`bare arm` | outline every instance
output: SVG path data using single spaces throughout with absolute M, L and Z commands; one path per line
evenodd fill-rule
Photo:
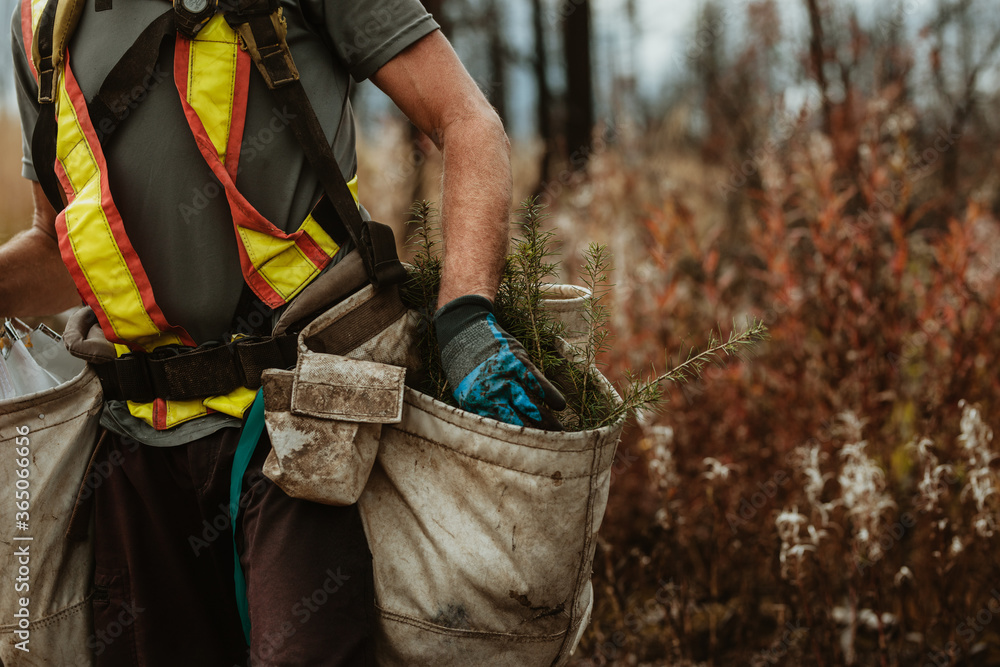
M 44 195 L 40 185 L 32 181 L 34 206 L 33 227 L 20 233 L 0 248 L 0 317 L 15 316 L 38 316 L 55 314 L 81 303 L 74 284 L 60 256 L 55 229 L 56 213 Z
M 449 43 L 438 30 L 420 40 L 388 62 L 371 77 L 373 82 L 390 97 L 418 128 L 430 137 L 442 152 L 444 160 L 442 220 L 445 248 L 439 307 L 462 295 L 475 294 L 494 300 L 500 279 L 508 242 L 512 184 L 509 141 L 498 116 L 463 66 Z

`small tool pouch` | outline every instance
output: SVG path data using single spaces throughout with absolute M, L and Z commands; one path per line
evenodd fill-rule
M 263 385 L 265 396 L 265 422 L 271 439 L 272 449 L 263 467 L 263 472 L 290 496 L 325 504 L 344 505 L 356 503 L 366 483 L 377 454 L 383 424 L 397 423 L 401 420 L 405 370 L 400 367 L 305 350 L 301 351 L 294 371 L 271 371 L 266 374 Z
M 346 505 L 358 502 L 377 455 L 383 424 L 397 424 L 402 417 L 406 355 L 410 354 L 408 330 L 412 316 L 399 300 L 397 287 L 375 288 L 370 285 L 330 308 L 300 332 L 298 358 L 294 370 L 267 370 L 263 376 L 266 426 L 273 446 L 262 471 L 290 496 L 325 504 Z

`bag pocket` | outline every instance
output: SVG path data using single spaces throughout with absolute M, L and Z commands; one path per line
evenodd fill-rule
M 270 370 L 263 374 L 265 421 L 272 447 L 262 471 L 290 496 L 330 505 L 348 505 L 356 502 L 365 486 L 377 453 L 383 424 L 399 423 L 402 415 L 405 369 L 397 366 L 302 350 L 295 369 L 291 371 Z

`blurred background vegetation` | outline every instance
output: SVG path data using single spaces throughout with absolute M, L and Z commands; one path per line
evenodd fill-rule
M 711 370 L 695 382 L 669 388 L 666 408 L 627 430 L 615 463 L 611 498 L 595 561 L 595 615 L 574 665 L 1000 665 L 999 460 L 993 440 L 1000 406 L 1000 287 L 1000 149 L 1000 16 L 991 0 L 909 0 L 875 3 L 828 0 L 518 0 L 437 0 L 426 2 L 507 124 L 513 139 L 516 199 L 539 194 L 562 247 L 563 280 L 574 281 L 588 242 L 607 242 L 615 259 L 612 326 L 617 340 L 604 360 L 609 377 L 620 380 L 626 371 L 663 371 L 667 351 L 705 342 L 709 329 L 751 316 L 762 318 L 773 336 L 752 363 Z M 403 239 L 410 202 L 437 198 L 441 164 L 435 150 L 367 83 L 354 93 L 361 125 L 359 155 L 363 200 L 377 219 L 394 223 Z M 10 104 L 0 126 L 0 238 L 28 224 L 31 199 L 19 173 L 20 143 Z M 2 95 L 11 100 L 9 74 Z

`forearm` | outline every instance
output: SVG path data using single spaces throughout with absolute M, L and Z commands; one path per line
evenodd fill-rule
M 439 300 L 440 306 L 460 296 L 474 293 L 493 300 L 501 277 L 508 240 L 512 185 L 509 143 L 498 116 L 462 65 L 448 42 L 438 30 L 408 47 L 371 76 L 375 84 L 388 94 L 418 128 L 429 136 L 442 152 L 444 159 L 442 218 L 444 241 L 444 261 Z
M 26 231 L 22 232 L 0 247 L 0 317 L 29 316 L 41 316 L 57 313 L 79 304 L 80 299 L 68 271 L 62 261 L 56 240 L 39 227 L 35 226 Z
M 493 300 L 501 277 L 508 244 L 512 185 L 509 142 L 498 117 L 491 111 L 455 121 L 448 128 L 441 141 L 444 161 L 442 220 L 444 239 L 444 259 L 439 300 L 439 307 L 460 296 L 475 293 Z

